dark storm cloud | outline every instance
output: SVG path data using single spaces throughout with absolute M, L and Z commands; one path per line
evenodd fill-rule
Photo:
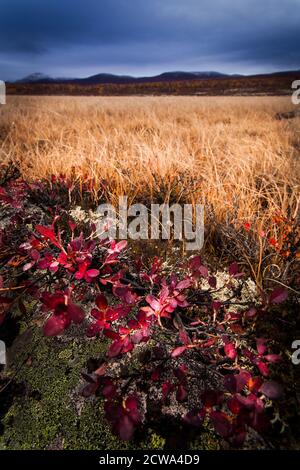
M 173 69 L 187 69 L 192 70 L 217 69 L 229 72 L 251 72 L 278 69 L 300 68 L 300 15 L 299 0 L 242 0 L 42 0 L 0 0 L 0 78 L 15 78 L 34 71 L 40 71 L 54 75 L 86 75 L 103 71 L 110 71 L 118 73 L 152 73 Z

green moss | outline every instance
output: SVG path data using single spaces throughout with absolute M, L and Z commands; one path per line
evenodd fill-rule
M 60 359 L 67 360 L 71 358 L 73 354 L 73 350 L 71 349 L 65 349 L 60 352 L 58 356 Z
M 104 416 L 102 399 L 93 397 L 88 399 L 81 397 L 81 390 L 85 383 L 80 374 L 85 370 L 89 358 L 99 358 L 106 353 L 106 344 L 97 339 L 93 340 L 82 339 L 80 331 L 75 328 L 60 338 L 46 338 L 42 336 L 40 329 L 22 329 L 23 333 L 16 339 L 8 352 L 9 360 L 9 376 L 14 379 L 13 386 L 7 392 L 7 405 L 0 410 L 0 449 L 84 449 L 88 450 L 163 449 L 166 444 L 166 437 L 150 429 L 145 435 L 137 440 L 128 442 L 121 441 L 112 434 Z M 220 448 L 214 434 L 205 430 L 192 444 L 191 449 L 215 449 Z M 132 367 L 139 367 L 139 355 L 130 362 Z
M 220 448 L 220 444 L 214 433 L 207 432 L 203 431 L 190 445 L 190 449 L 193 450 L 219 450 Z
M 160 441 L 155 439 L 145 443 L 129 443 L 121 441 L 112 435 L 103 415 L 103 404 L 99 398 L 85 399 L 81 396 L 80 390 L 85 382 L 79 378 L 89 358 L 98 358 L 104 353 L 106 346 L 98 340 L 81 340 L 76 338 L 66 342 L 66 338 L 58 339 L 46 338 L 41 335 L 40 331 L 28 330 L 18 337 L 10 351 L 10 373 L 16 372 L 15 383 L 19 392 L 14 394 L 12 404 L 1 419 L 2 431 L 0 438 L 0 449 L 113 449 L 150 448 L 158 445 Z M 18 372 L 17 366 L 24 362 L 23 366 Z
M 164 438 L 155 433 L 152 433 L 150 437 L 150 444 L 152 449 L 164 449 L 164 448 L 166 441 Z

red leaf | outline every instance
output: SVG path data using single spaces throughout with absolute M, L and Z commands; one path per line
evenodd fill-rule
M 187 367 L 183 364 L 178 367 L 174 369 L 173 368 L 173 372 L 175 376 L 179 381 L 182 384 L 186 382 L 186 375 L 188 372 L 188 371 Z
M 130 419 L 127 415 L 123 416 L 122 416 L 119 422 L 118 428 L 118 432 L 119 436 L 121 439 L 126 441 L 131 439 L 134 432 L 134 425 Z
M 138 411 L 138 407 L 139 403 L 138 399 L 136 395 L 129 395 L 126 400 L 125 403 L 126 411 L 129 415 L 131 420 L 136 424 L 140 421 L 140 416 Z
M 183 353 L 188 348 L 185 346 L 181 346 L 176 348 L 172 351 L 171 355 L 173 358 L 177 357 Z
M 236 276 L 234 275 L 238 274 L 238 266 L 237 262 L 232 263 L 229 267 L 229 274 L 232 276 Z
M 113 287 L 113 291 L 114 295 L 118 297 L 124 302 L 129 305 L 132 305 L 136 303 L 137 298 L 137 294 L 133 292 L 132 291 L 130 287 L 131 286 L 127 286 L 120 284 L 115 284 Z
M 86 272 L 86 273 L 88 277 L 93 278 L 97 277 L 100 274 L 99 270 L 95 269 L 91 269 Z
M 75 304 L 70 302 L 67 310 L 69 315 L 71 319 L 74 323 L 81 323 L 84 319 L 85 315 L 84 312 L 79 306 Z
M 270 239 L 269 237 L 269 244 L 275 247 L 277 246 L 277 242 L 275 238 L 271 237 Z
M 33 248 L 30 252 L 30 257 L 31 255 L 32 260 L 37 261 L 39 260 L 40 256 L 40 254 L 38 250 L 34 249 Z
M 199 427 L 201 425 L 206 414 L 206 412 L 203 408 L 202 410 L 193 409 L 186 414 L 184 418 L 183 418 L 185 422 L 193 426 Z
M 281 385 L 274 381 L 267 381 L 269 382 L 264 382 L 260 388 L 259 391 L 272 400 L 280 398 L 283 394 L 283 388 Z
M 102 391 L 103 396 L 108 399 L 111 399 L 116 395 L 117 389 L 115 385 L 112 381 L 111 379 L 106 379 Z
M 108 306 L 108 302 L 106 298 L 103 294 L 98 294 L 95 300 L 95 302 L 96 304 L 100 311 L 101 310 L 106 310 Z
M 267 340 L 262 338 L 258 338 L 257 340 L 256 338 L 256 347 L 259 354 L 259 355 L 263 355 L 266 351 L 267 349 L 266 342 Z
M 225 343 L 224 350 L 227 357 L 233 360 L 237 357 L 237 352 L 233 343 L 227 343 L 226 345 Z
M 151 294 L 150 294 L 146 296 L 146 299 L 145 299 L 154 311 L 159 311 L 161 307 L 161 306 L 158 300 Z
M 105 374 L 107 366 L 107 363 L 103 362 L 105 363 L 103 363 L 95 370 L 95 374 L 99 376 L 103 376 Z
M 274 354 L 269 354 L 264 356 L 264 359 L 271 363 L 277 363 L 282 361 L 282 357 L 280 355 Z
M 233 393 L 242 391 L 243 389 L 251 378 L 251 376 L 249 372 L 245 371 L 241 371 L 237 374 L 229 374 L 225 376 L 224 381 L 224 385 L 226 389 Z
M 234 414 L 239 414 L 240 411 L 242 407 L 240 402 L 239 401 L 236 396 L 234 396 L 227 400 L 227 406 L 230 411 Z
M 205 278 L 208 278 L 209 273 L 207 267 L 206 267 L 202 265 L 201 265 L 199 269 L 200 274 Z
M 193 283 L 194 282 L 190 279 L 186 279 L 181 281 L 176 285 L 176 289 L 181 290 L 189 288 Z
M 170 382 L 164 382 L 162 385 L 162 393 L 164 398 L 166 398 L 170 392 L 172 388 L 172 386 Z
M 222 392 L 215 390 L 208 390 L 203 393 L 201 399 L 205 408 L 210 408 L 223 402 L 224 396 L 223 392 Z
M 155 369 L 154 369 L 151 375 L 151 380 L 154 381 L 158 381 L 160 377 L 162 372 L 162 368 L 159 366 Z
M 269 369 L 267 365 L 262 361 L 260 361 L 257 365 L 258 368 L 262 375 L 266 377 L 269 375 Z
M 220 301 L 216 301 L 216 300 L 212 302 L 212 307 L 214 311 L 218 312 L 222 306 L 222 303 Z
M 96 323 L 91 324 L 88 328 L 86 332 L 87 336 L 89 337 L 93 337 L 97 335 L 101 330 L 102 332 L 103 327 L 96 322 Z
M 182 402 L 186 400 L 187 396 L 187 392 L 184 386 L 183 385 L 179 385 L 176 393 L 176 397 L 177 401 Z
M 35 263 L 32 261 L 27 263 L 23 266 L 23 271 L 25 272 L 32 268 L 33 267 Z
M 67 322 L 65 317 L 63 316 L 54 315 L 49 318 L 45 324 L 43 329 L 45 337 L 46 336 L 55 336 L 60 334 L 64 331 L 67 326 Z
M 47 239 L 51 241 L 53 244 L 59 248 L 61 248 L 61 246 L 58 241 L 54 231 L 52 228 L 48 228 L 40 225 L 37 225 L 35 228 L 39 233 Z
M 288 295 L 288 290 L 282 287 L 278 287 L 273 290 L 269 297 L 269 303 L 272 304 L 279 304 L 283 302 L 287 299 Z
M 113 339 L 111 340 L 115 340 L 119 339 L 119 334 L 112 330 L 106 330 L 105 329 L 104 334 L 107 338 Z
M 227 438 L 231 435 L 232 431 L 232 426 L 229 417 L 223 412 L 213 411 L 210 413 L 210 417 L 214 426 L 215 430 L 220 436 L 224 438 Z
M 257 431 L 260 433 L 266 432 L 268 429 L 270 425 L 270 422 L 265 413 L 254 410 L 251 426 L 252 427 Z
M 194 257 L 189 261 L 189 265 L 192 270 L 198 270 L 201 265 L 201 258 L 200 256 L 196 256 Z
M 119 341 L 116 341 L 112 343 L 109 349 L 108 354 L 109 357 L 114 357 L 118 356 L 121 352 L 123 345 L 123 343 Z
M 187 345 L 191 343 L 190 338 L 187 332 L 185 332 L 187 331 L 183 329 L 181 330 L 180 330 L 179 334 L 179 338 L 181 342 L 185 345 Z
M 73 233 L 75 229 L 76 229 L 77 225 L 77 224 L 71 220 L 68 221 L 69 228 L 70 228 Z
M 251 377 L 248 382 L 248 384 L 247 384 L 250 391 L 256 393 L 260 387 L 262 385 L 263 381 L 260 377 Z
M 116 244 L 113 249 L 115 253 L 116 251 L 117 253 L 124 249 L 127 245 L 127 241 L 126 240 L 122 240 Z
M 254 308 L 250 308 L 245 314 L 246 317 L 248 318 L 252 318 L 256 316 L 257 314 L 257 310 Z

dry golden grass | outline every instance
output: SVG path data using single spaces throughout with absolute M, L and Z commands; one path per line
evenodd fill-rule
M 97 181 L 104 179 L 109 182 L 109 197 L 113 200 L 120 195 L 127 195 L 131 200 L 204 202 L 208 213 L 212 215 L 219 223 L 230 222 L 241 224 L 246 221 L 258 220 L 267 222 L 277 209 L 285 214 L 295 212 L 299 195 L 300 118 L 278 121 L 274 117 L 277 112 L 293 109 L 290 98 L 284 97 L 8 97 L 8 105 L 0 107 L 0 157 L 3 162 L 11 160 L 17 161 L 25 178 L 33 179 L 59 173 L 74 174 L 79 178 L 86 173 Z

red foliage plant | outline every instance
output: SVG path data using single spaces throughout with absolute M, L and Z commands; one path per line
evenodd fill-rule
M 83 390 L 84 396 L 101 393 L 105 401 L 105 415 L 115 433 L 122 439 L 131 439 L 136 428 L 152 419 L 147 410 L 153 395 L 159 409 L 178 402 L 185 410 L 181 417 L 186 426 L 200 427 L 208 420 L 218 435 L 236 445 L 242 445 L 250 427 L 263 434 L 270 425 L 270 417 L 265 411 L 267 401 L 279 399 L 283 392 L 282 387 L 269 377 L 273 373 L 270 367 L 281 360 L 280 356 L 271 352 L 272 342 L 262 338 L 255 338 L 252 328 L 245 329 L 245 325 L 255 321 L 260 312 L 286 300 L 287 292 L 281 287 L 276 289 L 267 297 L 263 296 L 261 306 L 240 303 L 234 298 L 245 282 L 237 262 L 233 263 L 228 269 L 228 282 L 220 288 L 216 278 L 198 256 L 191 258 L 186 266 L 177 274 L 164 271 L 163 262 L 156 257 L 148 268 L 141 259 L 137 263 L 128 262 L 125 241 L 98 240 L 91 225 L 80 227 L 69 217 L 67 208 L 62 209 L 74 187 L 61 177 L 61 185 L 55 180 L 28 185 L 20 180 L 13 180 L 0 189 L 0 202 L 7 214 L 11 230 L 0 230 L 0 243 L 2 264 L 0 280 L 0 326 L 22 292 L 24 300 L 22 310 L 26 309 L 24 302 L 33 298 L 39 303 L 44 321 L 43 331 L 46 336 L 61 335 L 72 324 L 82 324 L 87 337 L 108 342 L 107 353 L 93 374 L 83 374 L 88 383 Z M 62 200 L 56 195 L 55 204 L 42 215 L 29 210 L 30 206 L 53 192 L 56 184 Z M 229 293 L 226 302 L 219 295 L 223 287 Z M 133 365 L 138 356 L 139 366 Z

